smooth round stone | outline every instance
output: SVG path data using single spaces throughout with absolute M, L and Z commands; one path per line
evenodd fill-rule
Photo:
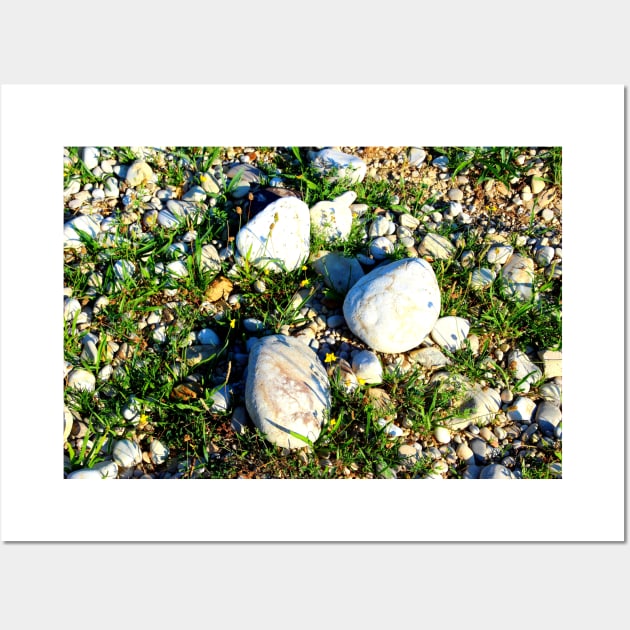
M 94 375 L 86 370 L 79 368 L 74 368 L 68 375 L 68 379 L 67 383 L 68 387 L 77 390 L 94 391 L 96 382 L 96 379 Z
M 345 323 L 345 318 L 341 315 L 332 315 L 327 318 L 326 323 L 327 327 L 331 329 L 336 329 L 342 327 Z
M 448 198 L 453 201 L 458 201 L 458 202 L 463 200 L 464 196 L 463 192 L 459 189 L 455 188 L 452 188 L 448 190 L 447 195 Z
M 220 193 L 221 189 L 221 183 L 213 174 L 209 172 L 205 172 L 200 175 L 201 188 L 205 193 L 212 194 L 216 194 Z
M 475 459 L 478 463 L 482 464 L 486 462 L 488 457 L 490 454 L 490 449 L 487 443 L 483 439 L 479 438 L 475 438 L 469 441 L 469 446 L 473 453 L 474 453 Z
M 84 232 L 89 236 L 93 238 L 97 237 L 100 231 L 100 223 L 103 218 L 99 215 L 82 215 L 65 223 L 63 231 L 64 241 L 64 248 L 78 248 L 82 247 L 83 243 L 80 232 Z
M 370 254 L 377 260 L 383 260 L 387 257 L 394 252 L 394 245 L 388 238 L 384 237 L 378 237 L 371 242 L 369 248 Z
M 545 182 L 540 178 L 536 176 L 532 176 L 530 186 L 531 192 L 534 194 L 539 194 L 544 190 L 545 186 Z
M 530 386 L 539 381 L 542 377 L 542 373 L 539 367 L 530 360 L 525 353 L 519 350 L 512 350 L 507 357 L 508 370 L 516 381 L 521 383 L 518 389 L 525 393 L 529 390 Z
M 147 163 L 141 160 L 137 160 L 129 166 L 125 178 L 127 184 L 132 187 L 136 187 L 152 180 L 154 176 L 153 171 Z
M 311 223 L 309 207 L 297 197 L 284 197 L 270 204 L 240 229 L 236 236 L 236 246 L 240 255 L 258 268 L 265 268 L 275 272 L 292 271 L 305 263 L 309 256 Z
M 438 156 L 432 160 L 432 164 L 444 172 L 448 169 L 448 165 L 449 161 L 447 156 Z
M 541 217 L 544 221 L 548 222 L 553 220 L 554 216 L 555 216 L 553 210 L 546 208 L 541 213 Z
M 398 454 L 402 464 L 410 467 L 417 463 L 421 458 L 421 453 L 413 445 L 405 444 L 398 447 Z
M 235 433 L 241 435 L 246 433 L 248 421 L 247 417 L 247 413 L 245 407 L 239 406 L 234 409 L 232 415 L 231 422 L 231 426 Z
M 113 461 L 104 461 L 96 464 L 91 468 L 84 468 L 74 471 L 67 476 L 67 479 L 115 479 L 118 474 L 118 465 Z
M 482 479 L 513 479 L 515 478 L 512 472 L 506 467 L 501 464 L 492 464 L 482 468 L 479 478 Z
M 353 191 L 348 191 L 331 201 L 321 201 L 315 204 L 310 210 L 310 216 L 311 226 L 314 232 L 319 236 L 330 242 L 340 239 L 345 240 L 351 233 L 353 216 L 350 207 L 358 195 Z
M 444 444 L 448 444 L 451 440 L 451 433 L 447 427 L 439 426 L 434 429 L 433 434 L 435 438 L 439 443 Z
M 490 247 L 486 256 L 487 260 L 490 264 L 496 264 L 501 265 L 505 264 L 512 255 L 514 250 L 512 246 L 500 244 L 495 244 Z
M 557 406 L 542 400 L 538 405 L 536 410 L 535 419 L 541 431 L 544 435 L 553 436 L 557 426 L 562 422 L 562 412 Z
M 461 348 L 467 336 L 470 329 L 470 322 L 463 318 L 452 316 L 447 316 L 438 319 L 430 333 L 431 337 L 440 347 L 449 351 L 453 352 Z
M 106 198 L 118 198 L 120 193 L 118 185 L 118 180 L 114 177 L 109 177 L 104 180 L 103 187 L 104 193 Z
M 208 328 L 204 328 L 197 332 L 196 338 L 198 343 L 202 345 L 209 345 L 220 346 L 221 342 L 219 337 L 216 332 Z
M 379 352 L 392 353 L 405 352 L 419 345 L 433 328 L 439 316 L 441 301 L 440 290 L 433 270 L 427 261 L 417 258 L 398 261 L 378 267 L 363 277 L 350 289 L 344 301 L 343 311 L 346 322 L 351 331 L 372 349 Z
M 94 147 L 84 147 L 81 151 L 81 158 L 85 164 L 85 165 L 90 171 L 97 167 L 99 163 L 100 152 L 98 148 Z
M 501 277 L 503 281 L 504 290 L 508 295 L 524 301 L 531 299 L 533 290 L 534 270 L 534 263 L 532 259 L 521 256 L 517 254 L 512 254 L 501 270 Z
M 211 411 L 218 413 L 227 412 L 231 405 L 231 395 L 229 385 L 224 385 L 212 393 L 211 400 L 212 400 Z
M 473 464 L 469 464 L 462 474 L 462 479 L 479 479 L 482 467 Z
M 545 267 L 550 264 L 553 259 L 555 255 L 555 250 L 551 247 L 547 246 L 545 247 L 541 247 L 536 250 L 534 254 L 534 259 L 537 264 L 542 267 Z
M 539 393 L 542 399 L 555 405 L 558 406 L 562 403 L 562 389 L 560 385 L 554 382 L 550 383 L 546 383 L 541 386 L 539 390 Z
M 142 461 L 142 453 L 138 444 L 128 439 L 121 439 L 116 442 L 112 451 L 112 457 L 115 463 L 122 468 L 130 468 L 138 464 Z
M 399 225 L 408 229 L 412 231 L 417 229 L 420 223 L 419 219 L 408 213 L 404 213 L 398 216 L 398 221 Z
M 475 289 L 483 289 L 489 286 L 493 283 L 496 278 L 496 274 L 493 270 L 485 268 L 479 268 L 473 270 L 471 276 L 471 287 Z
M 99 202 L 104 200 L 105 198 L 105 193 L 103 189 L 97 188 L 92 191 L 92 200 L 95 202 Z
M 536 407 L 536 403 L 532 399 L 525 397 L 518 397 L 506 411 L 506 415 L 512 422 L 531 422 L 534 411 Z
M 304 448 L 309 444 L 298 436 L 304 437 L 313 442 L 318 438 L 330 407 L 330 386 L 325 368 L 313 350 L 299 340 L 281 335 L 271 335 L 261 339 L 250 352 L 245 390 L 246 408 L 255 426 L 274 444 L 289 449 Z
M 456 449 L 456 453 L 457 457 L 466 463 L 470 465 L 475 463 L 474 453 L 466 443 L 463 443 L 458 445 Z
M 370 351 L 365 350 L 355 354 L 352 360 L 352 368 L 357 378 L 362 380 L 368 384 L 381 384 L 383 377 L 383 369 L 380 360 L 376 354 Z
M 246 183 L 247 184 L 259 184 L 265 176 L 261 170 L 251 164 L 241 163 L 237 163 L 230 167 L 226 174 L 227 179 L 232 180 L 236 179 L 238 176 L 238 184 Z
M 386 217 L 382 216 L 378 216 L 373 220 L 371 224 L 367 235 L 371 238 L 382 236 L 389 234 L 389 229 L 392 224 L 390 220 Z
M 221 269 L 221 258 L 215 246 L 211 244 L 202 245 L 201 254 L 201 259 L 200 266 L 203 271 L 208 271 L 213 272 Z
M 186 201 L 195 202 L 203 202 L 206 198 L 206 194 L 203 188 L 199 186 L 193 186 L 182 196 L 182 200 Z
M 113 271 L 118 279 L 123 281 L 127 279 L 132 277 L 135 273 L 136 269 L 135 265 L 131 261 L 123 260 L 119 260 L 114 263 Z
M 176 260 L 166 265 L 166 272 L 173 277 L 178 278 L 188 277 L 188 269 L 185 263 L 180 260 Z
M 243 326 L 247 332 L 258 332 L 263 331 L 265 326 L 263 321 L 259 319 L 250 317 L 243 320 Z
M 155 327 L 152 333 L 152 340 L 159 344 L 165 343 L 167 339 L 167 326 L 163 323 L 158 323 Z
M 329 181 L 336 181 L 348 177 L 351 184 L 362 182 L 367 172 L 367 164 L 357 156 L 346 154 L 341 151 L 327 148 L 320 151 L 312 157 L 312 166 L 323 175 L 325 175 Z M 331 175 L 334 170 L 336 175 Z
M 69 322 L 73 320 L 77 314 L 81 312 L 81 305 L 79 301 L 75 298 L 65 298 L 64 303 L 64 319 Z
M 491 388 L 484 388 L 478 384 L 474 384 L 463 396 L 463 400 L 459 407 L 459 411 L 463 416 L 450 418 L 444 422 L 449 428 L 456 429 L 461 429 L 469 427 L 469 431 L 476 434 L 479 433 L 479 427 L 475 425 L 485 425 L 489 424 L 498 412 L 500 408 L 500 396 L 499 392 Z
M 453 257 L 456 251 L 454 246 L 450 240 L 438 234 L 430 233 L 424 237 L 419 246 L 418 251 L 421 256 L 429 256 L 437 260 L 447 260 Z

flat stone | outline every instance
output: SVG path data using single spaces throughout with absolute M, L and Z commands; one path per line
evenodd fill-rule
M 536 176 L 532 176 L 531 181 L 530 187 L 533 194 L 538 194 L 543 191 L 545 187 L 545 183 L 540 177 Z
M 451 440 L 451 433 L 449 429 L 443 426 L 439 426 L 434 429 L 433 434 L 438 443 L 444 444 L 448 444 Z
M 490 424 L 500 409 L 501 404 L 500 393 L 492 388 L 485 388 L 478 384 L 475 384 L 458 397 L 461 401 L 457 408 L 457 413 L 462 415 L 449 418 L 443 422 L 448 427 L 455 430 L 460 430 L 466 428 L 472 424 L 483 426 Z
M 68 474 L 67 479 L 91 479 L 95 480 L 110 479 L 115 479 L 118 474 L 118 465 L 113 461 L 104 461 L 96 464 L 91 468 L 84 468 L 73 471 L 72 473 Z
M 162 464 L 166 462 L 168 458 L 169 454 L 169 449 L 163 443 L 156 439 L 151 442 L 149 449 L 150 449 L 150 458 L 152 463 L 157 466 Z
M 492 284 L 496 278 L 496 274 L 493 270 L 485 268 L 480 268 L 472 270 L 471 279 L 470 287 L 476 289 L 482 289 L 486 288 Z
M 514 250 L 512 246 L 508 245 L 500 244 L 493 244 L 489 249 L 486 257 L 488 262 L 488 263 L 502 265 L 506 263 L 512 255 Z
M 200 175 L 200 181 L 202 190 L 206 193 L 214 195 L 220 193 L 221 189 L 221 183 L 213 174 L 209 172 L 205 172 Z
M 231 180 L 239 178 L 237 184 L 259 184 L 265 177 L 264 172 L 252 165 L 248 164 L 238 163 L 230 167 L 226 173 L 226 177 Z
M 438 367 L 443 367 L 452 363 L 452 361 L 447 357 L 437 347 L 432 346 L 411 350 L 408 355 L 409 360 L 422 366 L 427 368 Z
M 94 391 L 96 382 L 96 379 L 94 375 L 86 370 L 79 368 L 75 368 L 68 374 L 67 387 L 77 390 Z
M 545 379 L 550 379 L 562 376 L 562 352 L 559 351 L 546 350 L 538 353 L 539 358 L 543 361 Z
M 531 423 L 536 404 L 532 399 L 525 397 L 518 397 L 506 410 L 506 415 L 510 421 Z
M 320 151 L 313 156 L 312 163 L 313 167 L 321 173 L 326 176 L 329 181 L 336 181 L 340 179 L 348 177 L 351 184 L 363 181 L 367 171 L 367 164 L 357 156 L 346 154 L 341 151 L 327 148 Z M 336 171 L 336 175 L 332 175 L 332 171 Z
M 139 464 L 142 460 L 142 453 L 138 444 L 132 440 L 126 439 L 121 439 L 116 442 L 112 451 L 112 458 L 117 465 L 124 468 L 129 468 Z
M 421 148 L 411 147 L 408 152 L 408 159 L 411 166 L 420 166 L 425 160 L 427 156 L 426 151 Z
M 437 260 L 447 260 L 453 257 L 456 250 L 454 245 L 446 238 L 438 234 L 432 233 L 428 233 L 423 239 L 418 249 L 418 253 L 422 256 L 430 256 Z
M 358 195 L 353 191 L 348 191 L 330 201 L 321 201 L 315 204 L 310 210 L 310 219 L 313 232 L 327 241 L 344 240 L 351 234 L 353 216 L 350 207 Z
M 385 260 L 388 256 L 394 252 L 394 245 L 391 240 L 385 237 L 377 237 L 370 243 L 369 250 L 371 255 L 377 260 Z
M 241 228 L 236 236 L 236 245 L 239 255 L 258 268 L 278 272 L 295 270 L 309 258 L 310 238 L 310 214 L 308 206 L 296 197 L 285 197 L 273 202 Z
M 65 223 L 63 228 L 64 244 L 64 248 L 79 248 L 83 246 L 83 242 L 81 232 L 85 233 L 89 237 L 96 238 L 100 232 L 100 222 L 102 218 L 98 215 L 86 216 L 88 215 L 82 215 Z
M 272 335 L 261 339 L 250 352 L 245 392 L 246 408 L 254 424 L 272 443 L 289 449 L 304 448 L 308 443 L 291 433 L 306 437 L 311 443 L 316 441 L 327 418 L 330 405 L 330 386 L 325 368 L 317 356 L 309 347 L 298 340 L 282 335 Z
M 440 292 L 434 272 L 428 262 L 418 258 L 400 260 L 378 267 L 359 280 L 350 290 L 346 296 L 343 306 L 344 317 L 350 330 L 372 349 L 380 352 L 391 353 L 405 352 L 419 345 L 432 330 L 439 316 L 441 301 Z
M 463 318 L 452 316 L 438 318 L 430 334 L 432 339 L 442 348 L 453 352 L 461 348 L 467 336 L 470 329 L 470 322 Z
M 83 147 L 81 151 L 81 158 L 85 164 L 86 167 L 91 171 L 99 165 L 99 159 L 100 153 L 97 147 Z

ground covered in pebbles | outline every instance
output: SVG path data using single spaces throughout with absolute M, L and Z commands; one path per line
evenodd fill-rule
M 561 149 L 553 147 L 67 147 L 64 156 L 64 475 L 68 478 L 558 478 L 562 477 L 562 198 Z M 268 387 L 279 418 L 295 403 L 296 386 L 266 385 L 251 364 L 269 338 L 301 343 L 323 388 L 316 432 L 304 436 L 283 430 L 293 440 L 279 441 L 255 416 Z M 383 298 L 366 310 L 354 297 L 363 282 L 410 259 L 423 260 L 437 283 L 439 306 L 425 333 L 416 312 L 411 321 Z M 417 291 L 403 282 L 403 294 Z

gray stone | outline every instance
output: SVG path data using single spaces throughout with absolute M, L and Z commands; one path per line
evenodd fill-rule
M 118 475 L 118 465 L 113 461 L 110 460 L 97 463 L 91 468 L 84 468 L 74 471 L 67 476 L 67 479 L 92 479 L 96 480 L 109 479 L 115 479 Z
M 394 245 L 391 240 L 385 237 L 377 237 L 370 243 L 369 250 L 371 255 L 377 260 L 384 260 L 388 256 L 394 252 Z
M 512 246 L 499 243 L 492 245 L 489 249 L 486 258 L 490 264 L 495 264 L 502 265 L 506 263 L 512 255 L 514 250 Z
M 443 367 L 452 363 L 452 361 L 448 358 L 436 347 L 431 346 L 410 351 L 408 355 L 409 360 L 422 366 L 427 368 L 436 367 Z
M 95 376 L 91 373 L 84 369 L 78 368 L 74 368 L 68 375 L 67 386 L 72 389 L 90 391 L 94 391 L 96 382 Z
M 529 359 L 525 353 L 519 350 L 513 350 L 508 354 L 507 359 L 508 370 L 517 383 L 514 390 L 527 393 L 532 385 L 542 378 L 542 371 Z
M 537 404 L 531 399 L 526 397 L 518 397 L 506 410 L 506 415 L 511 421 L 518 422 L 523 422 L 530 423 L 532 419 L 533 414 Z
M 418 167 L 423 163 L 427 156 L 426 151 L 421 148 L 411 147 L 408 152 L 408 157 L 410 165 Z
M 83 147 L 81 151 L 81 158 L 85 164 L 86 167 L 91 171 L 99 165 L 99 158 L 100 154 L 99 150 L 95 147 Z
M 562 420 L 562 412 L 557 406 L 545 401 L 543 401 L 538 404 L 536 411 L 535 418 L 540 430 L 544 435 L 553 436 L 556 429 Z
M 481 268 L 472 270 L 471 278 L 471 282 L 470 287 L 476 289 L 483 289 L 489 286 L 493 283 L 496 278 L 496 273 L 490 269 L 484 268 Z
M 381 384 L 383 377 L 383 369 L 380 360 L 376 354 L 368 350 L 364 350 L 355 354 L 352 360 L 352 368 L 357 378 L 368 384 Z
M 325 368 L 315 353 L 299 340 L 281 335 L 272 335 L 261 339 L 250 352 L 245 392 L 247 410 L 253 422 L 269 441 L 279 446 L 291 449 L 304 448 L 308 444 L 297 436 L 302 436 L 312 443 L 316 441 L 327 418 L 330 405 L 330 386 Z
M 418 251 L 421 256 L 430 256 L 437 260 L 447 260 L 453 257 L 455 253 L 455 247 L 448 239 L 438 234 L 432 233 L 428 233 L 423 239 L 419 246 Z
M 321 251 L 316 254 L 312 260 L 312 266 L 315 271 L 322 276 L 325 284 L 330 288 L 334 289 L 338 293 L 345 295 L 352 286 L 365 275 L 362 266 L 356 258 L 347 257 L 335 252 Z
M 438 319 L 430 333 L 431 337 L 440 347 L 449 351 L 454 352 L 462 347 L 470 329 L 470 322 L 463 318 L 452 316 L 446 316 Z
M 150 445 L 150 458 L 152 463 L 157 466 L 163 464 L 167 461 L 169 454 L 169 449 L 163 443 L 156 439 L 154 439 Z
M 439 316 L 441 301 L 440 292 L 435 275 L 430 265 L 424 260 L 415 258 L 400 260 L 374 269 L 355 284 L 348 293 L 343 303 L 343 311 L 346 322 L 351 331 L 372 349 L 381 352 L 392 353 L 405 352 L 419 345 L 430 332 Z

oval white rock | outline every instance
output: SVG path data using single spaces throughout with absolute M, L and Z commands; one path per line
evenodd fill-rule
M 343 305 L 343 313 L 349 329 L 371 348 L 379 352 L 392 353 L 405 352 L 419 345 L 432 330 L 439 316 L 441 301 L 440 290 L 433 270 L 427 261 L 417 258 L 401 260 L 376 268 L 358 281 L 348 292 Z
M 141 450 L 137 443 L 127 439 L 122 439 L 117 441 L 113 448 L 112 457 L 115 463 L 124 468 L 130 468 L 142 461 L 142 455 Z
M 83 468 L 74 471 L 67 476 L 67 479 L 115 479 L 118 474 L 118 465 L 112 461 L 105 461 L 94 465 L 92 468 Z
M 346 239 L 350 234 L 352 226 L 352 213 L 349 206 L 355 201 L 357 194 L 353 191 L 348 191 L 331 201 L 321 201 L 315 204 L 310 210 L 310 217 L 311 225 L 315 233 L 329 241 L 333 241 L 337 239 Z
M 245 397 L 247 410 L 253 422 L 269 441 L 277 445 L 291 449 L 307 447 L 307 443 L 298 436 L 303 436 L 312 442 L 316 441 L 326 420 L 330 404 L 330 386 L 325 368 L 315 353 L 307 345 L 296 339 L 282 335 L 272 335 L 261 339 L 252 349 L 249 358 Z
M 440 347 L 453 352 L 461 348 L 467 336 L 470 329 L 470 322 L 463 318 L 452 316 L 447 316 L 438 319 L 430 333 L 432 338 Z
M 297 197 L 283 197 L 273 202 L 240 229 L 236 236 L 236 246 L 241 257 L 249 260 L 254 266 L 276 272 L 295 270 L 308 259 L 310 244 L 310 214 L 308 206 Z

